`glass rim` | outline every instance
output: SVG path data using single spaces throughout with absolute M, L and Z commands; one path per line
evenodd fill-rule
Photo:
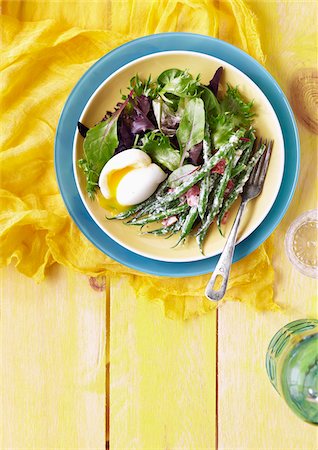
M 309 266 L 301 262 L 293 250 L 293 239 L 298 229 L 303 225 L 310 221 L 318 222 L 318 209 L 313 209 L 303 213 L 294 220 L 289 227 L 286 233 L 285 240 L 285 250 L 289 260 L 299 272 L 303 273 L 302 274 L 312 278 L 318 278 L 318 266 Z

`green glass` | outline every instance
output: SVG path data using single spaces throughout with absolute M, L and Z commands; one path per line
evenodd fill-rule
M 303 319 L 289 323 L 277 332 L 270 342 L 266 357 L 266 369 L 271 382 L 277 391 L 285 400 L 289 406 L 299 417 L 308 422 L 314 424 L 318 424 L 318 320 L 314 319 Z

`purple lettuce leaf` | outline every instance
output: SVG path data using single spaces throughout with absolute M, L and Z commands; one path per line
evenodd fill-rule
M 150 121 L 155 127 L 156 128 L 158 128 L 156 119 L 152 105 L 152 101 L 150 104 L 150 109 L 148 114 L 147 115 L 147 116 Z
M 175 135 L 181 119 L 178 115 L 174 114 L 170 114 L 164 111 L 163 112 L 161 119 L 161 129 L 163 133 L 171 137 Z
M 115 152 L 115 154 L 127 149 L 132 148 L 137 134 L 141 136 L 148 130 L 153 130 L 157 127 L 154 126 L 155 121 L 151 103 L 151 99 L 143 95 L 130 100 L 130 101 L 120 115 L 118 122 L 118 134 L 119 144 Z
M 155 128 L 151 121 L 144 114 L 140 114 L 139 111 L 135 110 L 135 114 L 133 118 L 132 127 L 131 125 L 131 130 L 133 134 L 138 134 L 142 132 L 144 132 L 148 130 L 154 130 Z
M 140 95 L 142 96 L 135 98 L 137 105 L 142 112 L 147 116 L 150 110 L 151 104 L 151 99 L 144 95 Z
M 79 132 L 83 138 L 85 138 L 87 133 L 89 129 L 89 128 L 82 123 L 78 121 L 77 126 Z
M 154 112 L 155 122 L 160 131 L 167 136 L 171 137 L 175 136 L 178 127 L 180 123 L 181 118 L 179 114 L 169 107 L 166 103 L 162 101 L 162 99 L 152 101 L 152 108 Z
M 217 97 L 218 89 L 221 77 L 223 73 L 223 67 L 219 67 L 216 71 L 213 77 L 210 81 L 208 86 L 207 87 L 211 90 L 215 97 Z
M 131 129 L 132 134 L 138 134 L 145 131 L 150 130 L 154 130 L 155 126 L 152 122 L 148 117 L 148 113 L 150 112 L 151 104 L 151 99 L 143 95 L 138 97 L 132 102 L 133 110 L 131 117 L 132 118 Z
M 170 142 L 173 148 L 179 149 L 179 145 L 176 135 L 169 137 Z
M 133 133 L 131 132 L 131 128 L 130 119 L 128 115 L 123 112 L 118 121 L 118 136 L 119 144 L 115 151 L 115 154 L 119 153 L 124 150 L 131 148 L 132 148 L 134 141 L 135 137 Z
M 127 149 L 132 148 L 137 134 L 143 135 L 145 131 L 155 129 L 155 117 L 153 112 L 150 98 L 144 95 L 141 95 L 133 100 L 128 98 L 124 103 L 120 102 L 115 106 L 115 112 L 107 111 L 101 121 L 104 122 L 114 115 L 119 114 L 117 130 L 119 144 L 115 151 L 115 154 Z M 89 129 L 82 123 L 78 122 L 78 129 L 81 135 L 85 138 L 86 134 Z
M 204 142 L 200 142 L 192 147 L 189 151 L 189 161 L 194 165 L 201 165 L 203 161 L 202 155 L 203 143 Z

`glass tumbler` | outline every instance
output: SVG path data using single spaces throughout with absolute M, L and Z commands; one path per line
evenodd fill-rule
M 289 406 L 299 417 L 308 422 L 314 424 L 318 425 L 318 320 L 314 319 L 303 319 L 294 321 L 286 325 L 276 333 L 270 342 L 267 352 L 266 359 L 266 369 L 271 382 L 277 391 L 285 400 Z
M 288 258 L 298 271 L 309 277 L 318 278 L 318 210 L 314 209 L 306 212 L 299 216 L 290 226 L 286 234 L 285 241 L 285 248 Z

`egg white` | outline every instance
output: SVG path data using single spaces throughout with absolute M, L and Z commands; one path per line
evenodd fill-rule
M 111 158 L 104 166 L 99 177 L 99 181 L 98 183 L 102 194 L 106 199 L 110 199 L 112 196 L 111 190 L 112 192 L 111 186 L 109 186 L 108 179 L 111 173 L 127 167 L 131 167 L 133 169 L 146 166 L 152 163 L 151 159 L 146 153 L 140 150 L 132 148 L 119 153 Z
M 105 165 L 99 177 L 99 185 L 102 196 L 107 200 L 100 203 L 107 209 L 120 209 L 140 203 L 150 197 L 156 190 L 158 186 L 168 175 L 156 164 L 152 163 L 151 159 L 146 153 L 141 150 L 132 148 L 124 151 L 111 158 Z
M 124 206 L 135 205 L 142 202 L 151 196 L 156 190 L 158 186 L 167 176 L 163 170 L 156 164 L 153 163 L 148 166 L 132 170 L 124 176 L 118 184 L 116 196 L 118 203 Z

